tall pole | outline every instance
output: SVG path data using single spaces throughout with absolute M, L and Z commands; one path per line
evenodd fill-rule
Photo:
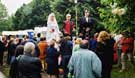
M 78 23 L 78 19 L 77 15 L 78 17 L 77 12 L 77 2 L 79 1 L 75 0 L 75 7 L 76 19 L 76 37 L 78 34 L 78 30 L 77 23 L 78 25 L 77 21 Z

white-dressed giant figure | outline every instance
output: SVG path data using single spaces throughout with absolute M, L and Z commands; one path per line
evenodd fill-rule
M 59 29 L 59 27 L 56 20 L 55 15 L 56 14 L 53 13 L 49 14 L 47 24 L 47 31 L 46 38 L 49 43 L 52 39 L 59 40 L 60 38 L 60 33 L 61 33 Z

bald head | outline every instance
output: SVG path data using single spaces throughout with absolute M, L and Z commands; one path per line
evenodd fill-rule
M 82 40 L 80 46 L 80 48 L 84 49 L 88 49 L 88 43 L 89 45 L 88 40 Z
M 32 54 L 33 50 L 34 51 L 35 46 L 36 45 L 31 42 L 27 42 L 24 46 L 24 53 L 27 54 Z

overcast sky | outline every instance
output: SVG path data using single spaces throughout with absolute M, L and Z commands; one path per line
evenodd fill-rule
M 27 4 L 33 0 L 1 0 L 2 2 L 6 7 L 9 15 L 11 15 L 15 13 L 17 9 L 21 7 L 24 3 Z

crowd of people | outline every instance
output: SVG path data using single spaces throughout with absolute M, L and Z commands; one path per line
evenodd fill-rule
M 128 71 L 127 70 L 127 60 L 131 61 L 132 64 L 134 64 L 133 56 L 134 48 L 134 38 L 131 32 L 124 32 L 119 34 L 115 36 L 112 35 L 106 31 L 103 31 L 94 33 L 93 30 L 94 21 L 89 17 L 89 11 L 85 9 L 85 16 L 81 18 L 80 25 L 79 33 L 78 37 L 73 38 L 72 31 L 73 31 L 75 27 L 74 23 L 70 20 L 72 15 L 68 14 L 67 14 L 66 18 L 67 18 L 64 22 L 63 31 L 63 35 L 58 35 L 61 33 L 60 32 L 54 13 L 49 14 L 47 25 L 48 29 L 46 36 L 42 36 L 41 33 L 37 34 L 37 37 L 33 37 L 33 39 L 29 38 L 29 36 L 23 36 L 23 38 L 19 38 L 18 36 L 3 36 L 1 41 L 0 42 L 0 64 L 2 67 L 3 63 L 3 57 L 4 51 L 8 51 L 7 58 L 7 64 L 10 65 L 10 70 L 9 77 L 12 78 L 42 78 L 41 73 L 42 72 L 46 72 L 48 76 L 48 78 L 59 78 L 59 75 L 61 75 L 65 78 L 111 78 L 111 74 L 112 66 L 116 61 L 114 61 L 114 58 L 118 58 L 117 63 L 121 68 L 120 72 Z M 117 57 L 113 55 L 117 53 Z M 128 60 L 127 58 L 128 55 Z

